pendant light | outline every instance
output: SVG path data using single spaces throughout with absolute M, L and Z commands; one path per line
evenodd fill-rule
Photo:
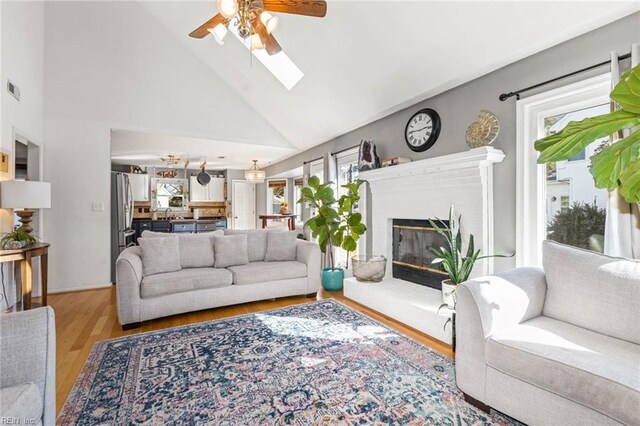
M 257 166 L 257 160 L 253 160 L 253 164 L 251 168 L 245 171 L 245 178 L 249 183 L 256 184 L 263 183 L 266 178 L 266 172 Z

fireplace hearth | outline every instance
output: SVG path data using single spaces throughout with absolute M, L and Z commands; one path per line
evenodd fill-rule
M 441 281 L 448 278 L 448 274 L 437 264 L 431 264 L 436 256 L 431 252 L 430 248 L 447 247 L 447 240 L 435 231 L 428 220 L 410 219 L 392 219 L 392 225 L 393 229 L 392 270 L 393 277 L 436 289 L 441 289 Z M 436 219 L 432 220 L 442 228 L 448 228 L 449 222 Z

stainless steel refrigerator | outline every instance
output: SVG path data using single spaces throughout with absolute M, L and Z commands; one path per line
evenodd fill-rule
M 132 188 L 129 181 L 127 174 L 118 172 L 111 172 L 111 282 L 116 283 L 115 268 L 115 263 L 119 255 L 125 248 L 135 245 L 135 232 L 132 227 L 133 223 L 133 215 L 134 205 Z

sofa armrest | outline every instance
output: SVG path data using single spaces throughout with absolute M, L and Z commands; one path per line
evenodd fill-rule
M 526 267 L 513 269 L 499 274 L 474 279 L 461 284 L 457 288 L 456 323 L 456 379 L 458 387 L 467 394 L 485 403 L 485 376 L 486 370 L 485 351 L 486 341 L 491 335 L 501 331 L 542 314 L 546 291 L 546 282 L 543 269 Z
M 0 388 L 8 387 L 31 382 L 39 387 L 44 405 L 42 424 L 49 425 L 55 424 L 56 412 L 56 391 L 55 370 L 56 366 L 55 319 L 54 311 L 50 306 L 10 314 L 0 315 L 0 363 L 2 370 L 0 377 Z
M 320 290 L 321 276 L 321 253 L 318 244 L 303 240 L 297 239 L 297 255 L 296 257 L 297 261 L 307 264 L 307 294 L 318 292 Z
M 139 308 L 140 302 L 140 287 L 143 277 L 142 270 L 142 253 L 140 248 L 136 246 L 125 249 L 120 255 L 116 262 L 116 286 L 117 302 L 118 320 L 121 325 L 136 323 L 141 321 Z

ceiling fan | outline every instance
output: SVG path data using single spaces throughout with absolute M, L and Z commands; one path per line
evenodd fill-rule
M 228 30 L 230 22 L 237 26 L 238 34 L 245 40 L 249 37 L 251 49 L 265 49 L 269 55 L 275 55 L 282 50 L 272 33 L 277 25 L 277 18 L 268 12 L 275 12 L 317 17 L 324 17 L 326 13 L 326 2 L 322 0 L 218 0 L 218 13 L 205 23 L 189 34 L 191 37 L 201 39 L 211 33 L 219 44 L 223 44 L 223 40 Z

